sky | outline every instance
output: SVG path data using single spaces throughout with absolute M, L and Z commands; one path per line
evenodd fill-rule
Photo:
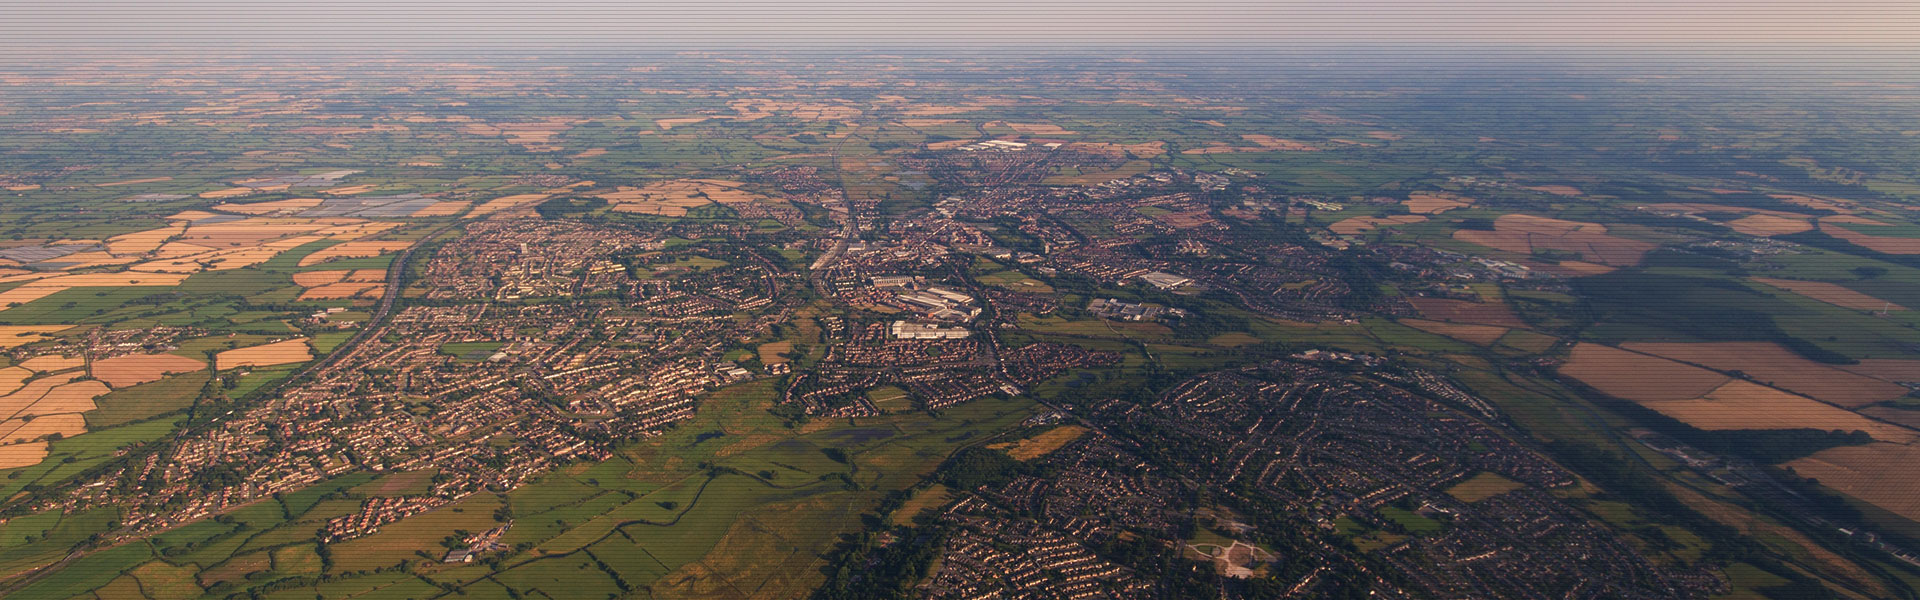
M 1404 0 L 1301 1 L 1127 0 L 1066 2 L 1046 0 L 789 0 L 722 0 L 665 2 L 585 0 L 526 2 L 406 0 L 306 2 L 278 0 L 0 0 L 0 39 L 44 45 L 256 43 L 298 45 L 630 44 L 717 47 L 744 46 L 970 44 L 1097 45 L 1204 44 L 1479 44 L 1636 46 L 1653 45 L 1808 45 L 1909 46 L 1920 40 L 1920 0 L 1734 1 L 1670 0 L 1473 0 L 1461 2 L 1424 2 Z

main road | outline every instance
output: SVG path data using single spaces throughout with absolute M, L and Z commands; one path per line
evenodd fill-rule
M 370 337 L 377 334 L 391 313 L 407 282 L 404 278 L 407 266 L 415 252 L 443 233 L 459 225 L 462 221 L 455 221 L 431 232 L 403 251 L 388 268 L 387 288 L 376 310 L 361 331 L 320 359 L 273 385 L 262 388 L 256 397 L 264 397 L 275 393 L 289 383 L 332 365 Z M 127 532 L 123 529 L 112 536 L 118 538 L 104 546 L 74 549 L 58 561 L 0 577 L 6 583 L 0 586 L 0 598 L 8 595 L 92 552 L 121 545 L 133 539 L 119 537 Z M 229 507 L 227 511 L 244 507 L 260 500 Z M 176 439 L 187 433 L 188 429 L 184 428 L 175 434 Z
M 838 260 L 852 242 L 858 240 L 859 232 L 857 208 L 847 191 L 844 171 L 840 170 L 841 148 L 851 136 L 836 142 L 831 153 L 833 167 L 840 176 L 840 184 L 838 188 L 845 214 L 841 235 L 829 249 L 809 266 L 809 278 L 818 293 L 825 298 L 832 295 L 821 275 L 822 271 Z
M 457 220 L 429 233 L 407 248 L 390 264 L 386 278 L 387 284 L 385 291 L 376 309 L 364 327 L 357 333 L 325 356 L 294 373 L 290 376 L 262 389 L 257 397 L 264 397 L 276 393 L 290 383 L 334 365 L 359 345 L 380 332 L 408 283 L 405 279 L 406 271 L 414 253 L 445 232 L 460 225 L 463 221 Z

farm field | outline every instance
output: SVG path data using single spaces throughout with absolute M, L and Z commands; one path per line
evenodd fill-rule
M 1571 221 L 1520 214 L 1509 214 L 1495 218 L 1493 231 L 1462 229 L 1453 234 L 1454 239 L 1504 251 L 1527 255 L 1542 251 L 1557 251 L 1575 254 L 1583 261 L 1616 267 L 1637 265 L 1646 252 L 1654 248 L 1653 244 L 1609 235 L 1604 225 Z
M 403 250 L 412 245 L 409 241 L 355 241 L 337 244 L 309 254 L 299 261 L 299 266 L 304 267 L 328 262 L 336 259 L 359 258 L 378 256 L 382 254 Z
M 192 358 L 171 354 L 150 354 L 146 355 L 126 355 L 102 359 L 91 363 L 90 370 L 93 375 L 116 389 L 156 381 L 168 375 L 204 369 L 206 363 Z
M 1761 342 L 1724 342 L 1720 343 L 1626 343 L 1621 348 L 1727 372 L 1741 372 L 1759 382 L 1847 408 L 1855 408 L 1909 395 L 1908 388 L 1891 381 L 1858 375 L 1836 366 L 1822 365 L 1795 354 L 1776 344 Z
M 1413 298 L 1408 300 L 1427 319 L 1441 322 L 1470 324 L 1490 327 L 1523 328 L 1527 326 L 1501 301 L 1485 302 L 1432 298 Z
M 1727 222 L 1727 226 L 1738 232 L 1756 236 L 1767 237 L 1806 232 L 1814 229 L 1814 225 L 1805 218 L 1797 218 L 1766 214 L 1755 214 Z
M 1908 236 L 1879 235 L 1875 230 L 1879 229 L 1890 230 L 1900 229 L 1888 223 L 1868 218 L 1851 215 L 1834 215 L 1820 218 L 1818 222 L 1819 231 L 1860 247 L 1877 252 L 1894 255 L 1911 255 L 1920 254 L 1920 238 Z
M 1574 346 L 1567 362 L 1559 368 L 1560 374 L 1574 378 L 1608 395 L 1637 402 L 1683 401 L 1701 397 L 1731 381 L 1727 376 L 1704 369 L 1649 355 L 1591 343 L 1582 343 Z
M 1756 282 L 1789 291 L 1840 307 L 1858 310 L 1877 311 L 1908 310 L 1907 308 L 1836 284 L 1826 282 L 1755 278 Z
M 304 338 L 296 338 L 272 343 L 223 351 L 214 356 L 216 369 L 221 370 L 243 367 L 262 367 L 304 362 L 313 358 L 308 340 Z
M 1848 432 L 1863 431 L 1881 441 L 1903 444 L 1920 441 L 1920 436 L 1914 430 L 1872 420 L 1853 412 L 1817 402 L 1776 389 L 1740 381 L 1732 381 L 1696 398 L 1645 402 L 1644 406 L 1703 430 L 1770 429 L 1790 429 L 1807 428 Z
M 1485 346 L 1501 340 L 1510 330 L 1505 327 L 1442 322 L 1417 319 L 1402 319 L 1400 323 L 1421 330 Z
M 1408 200 L 1403 203 L 1414 215 L 1428 215 L 1441 213 L 1450 210 L 1467 207 L 1473 204 L 1472 199 L 1446 193 L 1432 193 L 1418 192 L 1410 195 Z
M 1899 443 L 1875 443 L 1865 445 L 1834 448 L 1788 463 L 1789 467 L 1821 482 L 1824 486 L 1869 503 L 1908 519 L 1920 518 L 1920 495 L 1916 495 L 1914 466 L 1917 458 L 1914 445 Z
M 1328 226 L 1329 230 L 1337 234 L 1346 235 L 1360 235 L 1381 228 L 1390 228 L 1396 225 L 1405 225 L 1423 222 L 1428 218 L 1418 215 L 1400 215 L 1387 217 L 1354 217 L 1340 221 Z
M 771 198 L 742 189 L 742 183 L 720 180 L 701 179 L 665 181 L 641 187 L 627 187 L 594 195 L 607 201 L 613 211 L 666 216 L 685 216 L 688 209 L 711 204 L 729 205 L 762 202 L 774 202 Z

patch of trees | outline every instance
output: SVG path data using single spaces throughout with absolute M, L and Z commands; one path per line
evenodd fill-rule
M 565 196 L 553 198 L 536 205 L 535 210 L 542 218 L 549 219 L 577 218 L 605 208 L 609 206 L 608 202 L 602 198 L 592 197 L 580 197 Z
M 935 526 L 906 528 L 896 533 L 898 541 L 883 545 L 881 536 L 868 532 L 858 534 L 842 545 L 822 570 L 828 578 L 810 597 L 815 600 L 868 599 L 902 599 L 915 597 L 913 588 L 924 575 L 939 552 L 945 533 Z
M 1608 216 L 1608 222 L 1639 225 L 1651 227 L 1662 227 L 1693 230 L 1711 234 L 1724 234 L 1727 228 L 1712 222 L 1684 217 L 1662 215 L 1639 211 L 1619 211 Z
M 1806 502 L 1790 507 L 1791 511 L 1805 511 L 1838 523 L 1867 524 L 1866 516 L 1845 498 L 1821 486 L 1816 480 L 1803 477 L 1784 467 L 1767 467 L 1766 471 L 1782 486 L 1805 498 Z M 1897 545 L 1911 547 L 1920 541 L 1898 531 L 1883 531 L 1879 534 Z
M 1703 198 L 1694 198 L 1689 200 L 1696 203 L 1724 205 L 1743 208 L 1761 209 L 1818 216 L 1825 216 L 1835 214 L 1833 211 L 1814 208 L 1777 199 L 1766 195 L 1754 193 L 1742 193 L 1740 194 L 1713 194 Z
M 784 425 L 789 428 L 796 427 L 807 422 L 809 418 L 804 407 L 796 403 L 780 403 L 767 409 L 768 413 L 781 419 Z
M 1732 252 L 1717 247 L 1704 246 L 1683 248 L 1664 247 L 1653 250 L 1643 257 L 1642 265 L 1646 267 L 1665 267 L 1694 268 L 1733 273 L 1739 271 L 1742 267 L 1737 258 Z
M 1491 231 L 1496 230 L 1496 225 L 1494 219 L 1486 217 L 1472 217 L 1463 219 L 1459 221 L 1459 228 L 1466 230 Z
M 1873 442 L 1873 437 L 1862 431 L 1821 430 L 1810 428 L 1779 430 L 1737 430 L 1703 431 L 1690 443 L 1707 451 L 1742 456 L 1762 463 L 1775 464 L 1786 462 L 1838 446 L 1862 445 Z
M 970 447 L 960 451 L 943 463 L 938 474 L 939 480 L 949 487 L 962 490 L 972 490 L 984 485 L 1001 485 L 1023 473 L 1027 467 L 1000 450 L 981 447 Z
M 1586 305 L 1600 320 L 1648 326 L 1710 341 L 1769 341 L 1777 343 L 1808 359 L 1829 364 L 1853 364 L 1857 361 L 1806 340 L 1789 335 L 1776 324 L 1770 312 L 1788 312 L 1790 305 L 1734 282 L 1722 279 L 1656 274 L 1638 270 L 1623 270 L 1610 273 L 1571 280 L 1571 284 Z
M 1380 286 L 1388 271 L 1384 261 L 1376 257 L 1361 257 L 1346 253 L 1333 255 L 1327 262 L 1328 267 L 1349 287 L 1349 293 L 1341 302 L 1344 308 L 1356 310 L 1364 310 L 1372 307 L 1383 295 Z
M 1854 255 L 1909 267 L 1920 268 L 1920 255 L 1891 255 L 1859 246 L 1817 230 L 1774 236 L 1774 239 L 1810 246 L 1841 253 Z M 1879 267 L 1864 267 L 1873 270 Z M 1880 274 L 1885 272 L 1882 267 Z
M 1693 531 L 1711 544 L 1706 557 L 1735 560 L 1765 554 L 1765 549 L 1730 526 L 1718 522 L 1694 510 L 1669 491 L 1659 479 L 1635 467 L 1630 459 L 1591 444 L 1569 440 L 1556 440 L 1547 444 L 1546 448 L 1556 461 L 1597 484 L 1610 495 L 1629 501 L 1636 509 L 1661 522 L 1685 527 Z
M 1309 231 L 1301 225 L 1287 222 L 1285 213 L 1272 213 L 1269 219 L 1247 220 L 1223 215 L 1221 220 L 1231 226 L 1231 235 L 1244 239 L 1283 244 L 1308 245 L 1313 243 Z

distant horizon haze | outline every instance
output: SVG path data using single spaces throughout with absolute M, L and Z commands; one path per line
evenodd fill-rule
M 1757 1 L 1550 1 L 1480 0 L 1447 3 L 1400 0 L 1365 0 L 1354 2 L 1141 1 L 1080 2 L 996 0 L 915 2 L 726 0 L 713 2 L 624 2 L 580 0 L 528 3 L 414 0 L 314 2 L 216 0 L 149 2 L 122 0 L 29 0 L 0 4 L 0 32 L 8 44 L 68 47 L 161 44 L 185 46 L 255 44 L 296 47 L 593 44 L 710 47 L 839 47 L 864 45 L 1029 46 L 1147 46 L 1188 44 L 1357 45 L 1451 44 L 1605 48 L 1738 46 L 1760 51 L 1774 46 L 1911 49 L 1920 38 L 1920 2 L 1869 0 L 1819 2 Z

